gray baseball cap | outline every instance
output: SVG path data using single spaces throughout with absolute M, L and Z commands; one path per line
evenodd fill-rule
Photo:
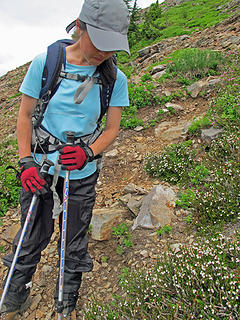
M 130 54 L 129 46 L 127 36 L 128 28 L 130 19 L 129 14 L 128 8 L 123 0 L 85 0 L 80 13 L 79 18 L 82 21 L 86 23 L 88 33 L 90 38 L 92 42 L 96 48 L 102 51 L 118 51 L 122 50 Z M 76 25 L 76 21 L 74 21 L 66 28 L 67 32 L 68 32 Z

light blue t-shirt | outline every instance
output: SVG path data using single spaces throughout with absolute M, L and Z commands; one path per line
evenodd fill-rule
M 100 115 L 100 94 L 99 85 L 95 84 L 89 92 L 81 104 L 75 104 L 73 100 L 74 95 L 81 82 L 63 78 L 58 89 L 50 101 L 47 107 L 42 124 L 52 135 L 66 143 L 65 131 L 73 131 L 77 137 L 92 133 L 96 129 L 98 120 Z M 42 74 L 46 59 L 46 53 L 37 56 L 32 62 L 20 88 L 20 92 L 31 97 L 38 99 L 41 88 Z M 118 68 L 117 75 L 109 106 L 116 107 L 120 107 L 129 106 L 127 79 L 125 75 Z M 65 71 L 76 74 L 92 76 L 96 69 L 96 66 L 80 66 L 71 64 L 66 62 Z M 89 163 L 81 170 L 73 170 L 70 175 L 70 179 L 79 179 L 92 175 L 96 170 L 96 163 L 94 161 Z M 58 151 L 47 155 L 48 159 L 56 163 L 58 155 Z M 42 155 L 36 153 L 36 158 L 40 163 Z M 50 167 L 49 173 L 54 175 L 54 167 Z M 60 176 L 65 177 L 65 172 L 60 170 Z

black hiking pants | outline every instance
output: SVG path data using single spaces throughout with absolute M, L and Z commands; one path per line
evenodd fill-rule
M 96 195 L 95 190 L 95 186 L 98 176 L 98 172 L 95 172 L 94 174 L 83 179 L 75 180 L 70 180 L 68 207 L 66 244 L 65 263 L 65 271 L 80 281 L 82 272 L 88 272 L 92 270 L 93 266 L 92 260 L 88 252 L 88 240 L 87 233 L 92 215 L 92 211 L 95 201 Z M 38 197 L 37 202 L 31 217 L 16 265 L 16 270 L 22 274 L 21 283 L 27 283 L 34 273 L 41 256 L 41 251 L 45 249 L 49 242 L 54 230 L 54 220 L 52 219 L 53 199 L 51 190 L 47 195 Z M 21 226 L 23 226 L 32 198 L 32 193 L 26 192 L 23 187 L 20 195 L 21 213 L 22 211 L 21 222 Z M 13 242 L 13 252 L 4 257 L 4 264 L 10 268 L 22 229 L 21 227 Z M 59 177 L 56 189 L 62 202 L 64 179 Z M 60 213 L 59 226 L 61 231 L 62 218 Z M 60 239 L 58 245 L 58 253 L 60 253 Z M 14 275 L 12 279 L 14 283 Z M 53 178 L 49 177 L 50 181 Z

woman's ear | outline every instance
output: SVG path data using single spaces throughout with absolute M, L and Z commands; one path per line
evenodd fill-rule
M 82 31 L 80 28 L 80 21 L 78 17 L 76 20 L 76 29 L 79 36 L 80 36 L 80 35 Z

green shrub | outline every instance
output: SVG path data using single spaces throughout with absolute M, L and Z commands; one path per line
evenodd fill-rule
M 239 190 L 240 180 L 240 167 L 239 163 L 240 147 L 239 133 L 234 134 L 230 132 L 223 134 L 223 136 L 212 142 L 208 153 L 205 160 L 206 165 L 210 174 L 210 179 L 202 183 L 198 188 L 195 199 L 192 204 L 195 210 L 199 215 L 201 221 L 217 223 L 223 221 L 229 221 L 239 216 L 240 198 Z
M 85 312 L 85 320 L 104 320 L 143 319 L 147 320 L 158 319 L 212 319 L 216 320 L 223 319 L 238 319 L 240 311 L 239 297 L 240 289 L 239 279 L 240 273 L 240 238 L 237 234 L 237 240 L 225 240 L 220 234 L 211 240 L 198 241 L 189 248 L 183 247 L 178 254 L 172 251 L 167 251 L 160 255 L 157 265 L 153 270 L 142 270 L 142 272 L 125 272 L 121 277 L 121 284 L 123 292 L 120 296 L 114 296 L 112 303 L 104 304 L 97 300 L 92 300 Z
M 163 226 L 159 229 L 156 230 L 157 235 L 161 236 L 165 234 L 169 234 L 172 230 L 172 227 L 168 225 L 165 225 Z
M 193 121 L 189 127 L 188 126 L 188 130 L 189 134 L 194 135 L 200 134 L 201 133 L 201 129 L 208 127 L 213 123 L 209 120 L 209 119 L 207 115 L 199 119 Z
M 191 184 L 198 186 L 201 183 L 208 177 L 210 173 L 209 169 L 208 169 L 202 164 L 195 166 L 188 174 L 190 178 Z
M 240 121 L 240 102 L 239 91 L 240 79 L 239 75 L 240 71 L 240 51 L 239 50 L 235 51 L 227 51 L 225 58 L 228 62 L 228 68 L 226 68 L 222 75 L 222 84 L 220 89 L 216 97 L 212 101 L 210 109 L 208 113 L 212 120 L 216 126 L 220 126 L 231 129 L 234 125 L 239 127 Z
M 181 192 L 181 193 L 178 200 L 176 200 L 176 205 L 184 209 L 190 208 L 192 207 L 192 203 L 195 198 L 196 198 L 194 190 L 188 189 L 185 191 Z
M 155 87 L 152 83 L 144 83 L 140 82 L 139 84 L 130 84 L 129 87 L 129 95 L 130 105 L 132 106 L 136 106 L 137 109 L 147 106 L 151 106 L 152 104 L 156 104 L 158 98 L 154 95 L 153 91 Z
M 196 151 L 193 148 L 192 141 L 189 140 L 178 144 L 173 144 L 165 148 L 163 152 L 159 155 L 151 155 L 147 158 L 145 167 L 145 171 L 149 174 L 155 177 L 161 178 L 162 180 L 174 183 L 182 183 L 188 179 L 188 173 L 190 169 L 194 166 L 194 159 L 196 155 Z
M 0 145 L 0 151 L 1 155 L 0 164 L 0 177 L 1 175 L 0 184 L 0 216 L 4 216 L 10 207 L 17 207 L 19 200 L 19 194 L 21 187 L 20 180 L 16 179 L 16 173 L 12 170 L 6 170 L 8 165 L 16 166 L 17 156 L 17 140 L 7 140 Z
M 152 80 L 152 76 L 148 73 L 144 74 L 142 77 L 141 75 L 141 80 L 142 82 L 146 82 Z
M 10 172 L 9 170 L 6 170 L 6 166 L 1 166 L 0 169 L 0 174 L 1 178 L 0 183 L 0 216 L 4 216 L 10 207 L 15 207 L 18 205 L 19 201 L 19 195 L 21 187 L 21 185 L 20 180 L 17 180 L 14 172 Z

